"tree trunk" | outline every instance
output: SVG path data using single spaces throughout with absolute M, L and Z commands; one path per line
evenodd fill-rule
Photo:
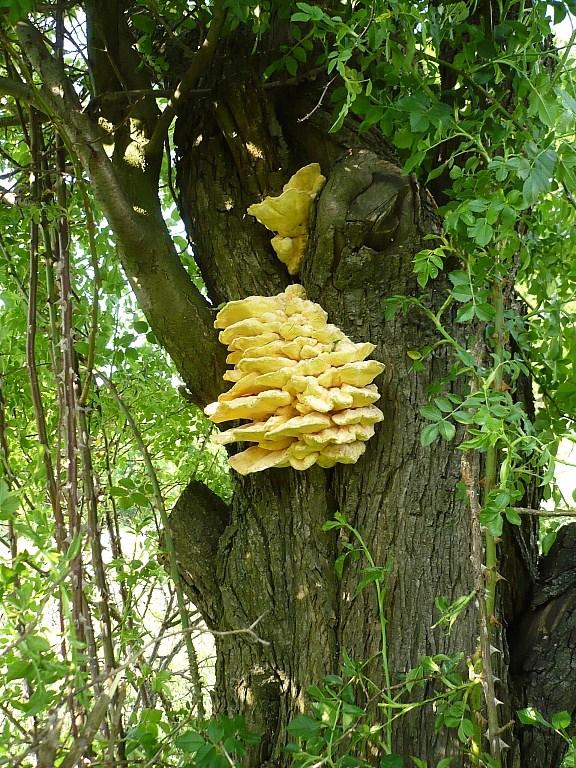
M 211 93 L 178 119 L 176 135 L 181 212 L 195 246 L 198 262 L 215 304 L 256 294 L 274 295 L 292 280 L 269 246 L 270 233 L 246 214 L 246 208 L 267 193 L 278 194 L 290 175 L 309 162 L 319 162 L 328 181 L 320 197 L 300 281 L 308 293 L 354 341 L 370 341 L 378 346 L 372 356 L 387 365 L 378 382 L 384 419 L 357 465 L 298 472 L 290 469 L 270 470 L 235 480 L 229 523 L 218 540 L 191 559 L 185 543 L 201 526 L 212 505 L 190 493 L 175 509 L 172 522 L 184 572 L 194 586 L 194 599 L 213 629 L 230 633 L 257 623 L 256 633 L 265 643 L 249 641 L 244 633 L 217 637 L 216 711 L 243 714 L 264 740 L 251 757 L 250 766 L 290 764 L 283 752 L 288 721 L 306 708 L 306 688 L 329 674 L 338 674 L 345 653 L 358 662 L 373 659 L 366 672 L 378 686 L 385 687 L 379 656 L 382 640 L 375 591 L 355 592 L 368 562 L 349 558 L 339 581 L 333 567 L 345 541 L 334 531 L 322 532 L 322 525 L 340 511 L 361 534 L 377 565 L 391 564 L 385 585 L 390 673 L 393 685 L 426 654 L 475 653 L 478 636 L 477 613 L 470 607 L 448 635 L 432 626 L 438 617 L 433 602 L 440 595 L 451 601 L 471 591 L 471 527 L 468 508 L 457 497 L 461 459 L 452 442 L 441 441 L 423 449 L 419 439 L 424 422 L 418 410 L 427 400 L 428 387 L 448 376 L 453 361 L 445 345 L 428 356 L 424 372 L 412 373 L 409 352 L 438 341 L 432 325 L 417 308 L 385 321 L 384 301 L 392 295 L 418 296 L 411 259 L 422 246 L 422 235 L 438 230 L 432 203 L 411 179 L 402 177 L 389 146 L 379 135 L 359 134 L 352 119 L 339 134 L 329 134 L 330 116 L 317 101 L 321 83 L 304 83 L 280 90 L 264 89 L 240 44 L 210 77 Z M 454 755 L 453 766 L 468 765 L 453 731 L 435 729 L 432 707 L 425 707 L 398 721 L 392 747 L 397 754 L 422 758 L 430 765 Z M 527 596 L 526 570 L 511 547 L 507 564 L 517 575 L 507 600 L 517 611 Z M 446 284 L 438 278 L 427 292 L 429 308 L 438 309 L 446 295 Z

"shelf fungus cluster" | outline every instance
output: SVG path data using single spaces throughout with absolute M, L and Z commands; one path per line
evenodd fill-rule
M 370 343 L 354 343 L 337 327 L 327 323 L 327 313 L 317 304 L 307 300 L 301 285 L 290 285 L 285 292 L 273 297 L 254 296 L 228 303 L 217 315 L 215 327 L 221 330 L 219 338 L 229 349 L 228 362 L 235 366 L 223 376 L 234 385 L 204 410 L 214 423 L 249 419 L 250 423 L 233 427 L 213 437 L 215 443 L 251 442 L 256 444 L 230 458 L 230 464 L 240 475 L 275 467 L 289 467 L 303 471 L 316 463 L 328 469 L 337 463 L 354 464 L 365 451 L 366 442 L 374 433 L 374 425 L 383 420 L 383 414 L 374 404 L 380 396 L 372 380 L 385 369 L 383 363 L 366 359 L 375 347 Z
M 262 202 L 250 206 L 247 212 L 276 234 L 271 243 L 280 260 L 287 265 L 289 273 L 293 275 L 299 272 L 305 253 L 308 237 L 309 220 L 313 201 L 321 190 L 326 180 L 321 173 L 319 164 L 313 163 L 300 169 L 283 187 L 283 193 L 277 197 L 266 197 Z

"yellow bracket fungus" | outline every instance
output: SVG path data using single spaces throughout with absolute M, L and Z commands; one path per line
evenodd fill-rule
M 283 193 L 277 197 L 267 197 L 260 203 L 248 207 L 248 213 L 253 216 L 270 230 L 277 233 L 271 243 L 280 260 L 287 265 L 290 274 L 295 274 L 299 272 L 305 253 L 308 237 L 308 227 L 312 203 L 327 180 L 320 172 L 319 164 L 313 163 L 299 170 L 287 183 L 283 188 Z
M 366 359 L 375 348 L 370 342 L 354 343 L 337 327 L 327 323 L 327 313 L 317 304 L 308 300 L 301 285 L 292 285 L 275 297 L 254 296 L 228 303 L 218 314 L 214 326 L 221 330 L 219 338 L 229 349 L 228 362 L 235 367 L 225 373 L 224 379 L 233 382 L 233 386 L 205 409 L 206 415 L 215 423 L 246 418 L 250 423 L 228 429 L 212 438 L 215 443 L 223 445 L 239 441 L 256 443 L 230 459 L 230 464 L 240 475 L 275 467 L 288 467 L 303 471 L 316 463 L 328 469 L 338 463 L 355 463 L 365 451 L 366 442 L 374 433 L 374 425 L 383 420 L 383 414 L 373 403 L 381 397 L 372 381 L 385 369 L 381 362 Z

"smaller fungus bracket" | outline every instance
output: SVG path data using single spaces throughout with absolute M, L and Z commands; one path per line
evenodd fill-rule
M 314 200 L 324 185 L 326 180 L 321 173 L 319 163 L 312 163 L 302 168 L 284 185 L 282 194 L 277 197 L 266 197 L 262 202 L 251 205 L 247 212 L 276 234 L 271 243 L 279 259 L 286 265 L 291 276 L 299 272 L 306 252 L 310 219 Z

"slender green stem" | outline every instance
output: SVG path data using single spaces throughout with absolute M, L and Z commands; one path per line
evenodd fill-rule
M 174 544 L 171 534 L 169 520 L 157 475 L 150 455 L 141 433 L 128 407 L 119 394 L 113 382 L 99 371 L 98 376 L 108 387 L 114 399 L 118 404 L 127 421 L 143 459 L 152 488 L 156 506 L 158 510 L 162 524 L 164 535 L 164 540 L 169 562 L 170 573 L 176 594 L 180 618 L 189 661 L 189 669 L 195 696 L 198 716 L 201 720 L 204 716 L 203 693 L 198 667 L 198 660 L 192 638 L 189 614 L 185 602 Z
M 491 666 L 491 655 L 493 628 L 496 623 L 495 612 L 496 590 L 498 579 L 496 541 L 490 530 L 485 529 L 485 552 L 484 556 L 486 589 L 485 596 L 486 626 L 482 628 L 481 647 L 485 679 L 485 693 L 488 724 L 488 734 L 491 754 L 497 761 L 501 760 L 501 745 L 497 698 L 495 694 L 495 681 Z M 502 365 L 504 353 L 504 309 L 501 282 L 495 281 L 492 287 L 492 304 L 495 311 L 493 345 L 494 366 L 493 387 L 499 392 L 502 387 Z M 484 490 L 486 498 L 494 487 L 497 478 L 498 466 L 498 451 L 495 445 L 487 448 L 486 459 Z
M 388 659 L 387 644 L 387 620 L 385 616 L 384 606 L 385 592 L 380 581 L 378 579 L 375 583 L 376 588 L 382 643 L 381 652 L 382 664 L 386 688 L 386 700 L 390 701 L 391 682 Z M 356 539 L 360 546 L 371 568 L 375 568 L 375 562 L 370 551 L 358 530 L 346 522 L 344 526 Z M 392 753 L 392 718 L 387 714 L 386 727 L 386 746 L 389 752 Z

